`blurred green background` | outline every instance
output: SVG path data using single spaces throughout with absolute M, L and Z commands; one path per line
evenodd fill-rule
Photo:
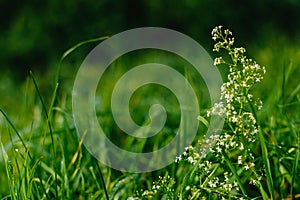
M 268 71 L 267 80 L 264 84 L 264 91 L 262 95 L 266 95 L 265 91 L 270 90 L 274 84 L 275 77 L 282 72 L 282 66 L 291 60 L 296 67 L 300 56 L 298 48 L 300 43 L 300 1 L 294 0 L 268 0 L 264 1 L 258 0 L 247 1 L 233 0 L 220 1 L 214 0 L 194 0 L 176 1 L 170 0 L 162 1 L 158 0 L 106 1 L 80 0 L 76 1 L 70 0 L 61 1 L 57 0 L 43 1 L 32 0 L 28 1 L 2 1 L 0 3 L 0 50 L 0 75 L 1 81 L 0 90 L 2 98 L 1 106 L 5 109 L 9 109 L 13 103 L 17 101 L 18 88 L 15 83 L 22 83 L 28 75 L 29 70 L 32 69 L 34 73 L 39 74 L 41 87 L 48 84 L 53 79 L 60 58 L 64 51 L 81 41 L 102 36 L 111 36 L 125 30 L 138 27 L 151 26 L 165 27 L 177 30 L 193 38 L 206 48 L 208 52 L 212 53 L 213 42 L 210 35 L 212 28 L 220 24 L 227 27 L 234 32 L 238 44 L 246 47 L 251 57 L 255 58 L 261 65 L 265 65 Z M 73 78 L 80 63 L 95 44 L 86 46 L 81 48 L 65 60 L 61 76 L 65 80 Z M 293 87 L 300 82 L 294 80 Z M 290 73 L 294 74 L 298 67 Z
M 108 35 L 112 35 L 131 28 L 147 26 L 156 26 L 165 27 L 177 30 L 191 36 L 205 46 L 210 45 L 210 31 L 216 25 L 222 24 L 234 31 L 238 40 L 247 46 L 255 42 L 261 46 L 267 38 L 286 36 L 293 42 L 300 39 L 300 28 L 299 24 L 300 16 L 300 1 L 294 0 L 269 0 L 265 1 L 257 0 L 248 1 L 230 0 L 223 1 L 211 0 L 160 1 L 156 0 L 111 1 L 71 0 L 61 1 L 57 0 L 43 1 L 32 0 L 28 1 L 2 1 L 0 3 L 0 30 L 1 34 L 0 43 L 1 52 L 0 56 L 1 66 L 1 72 L 8 70 L 14 70 L 13 76 L 17 79 L 28 75 L 28 69 L 46 70 L 58 61 L 63 52 L 78 42 L 91 38 Z

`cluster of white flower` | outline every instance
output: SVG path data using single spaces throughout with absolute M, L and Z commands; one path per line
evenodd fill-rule
M 168 175 L 168 176 L 161 177 L 163 176 L 158 176 L 159 180 L 154 182 L 153 181 L 152 190 L 146 190 L 141 194 L 142 199 L 151 199 L 155 197 L 157 195 L 161 193 L 164 195 L 168 196 L 168 198 L 174 199 L 174 191 L 173 187 L 175 183 L 176 183 L 174 178 L 173 178 Z
M 247 58 L 245 54 L 246 50 L 242 47 L 234 48 L 234 39 L 230 30 L 224 30 L 222 26 L 217 26 L 212 32 L 213 39 L 216 43 L 213 50 L 218 52 L 222 49 L 227 50 L 230 61 L 225 61 L 223 57 L 219 57 L 215 59 L 215 65 L 227 65 L 229 68 L 228 81 L 224 83 L 221 88 L 221 92 L 220 101 L 214 104 L 211 110 L 207 112 L 208 116 L 217 115 L 223 117 L 226 123 L 223 131 L 217 135 L 212 135 L 204 141 L 198 141 L 203 148 L 203 145 L 209 149 L 209 154 L 203 155 L 197 152 L 198 148 L 190 146 L 185 148 L 185 152 L 181 155 L 176 157 L 176 162 L 183 160 L 198 167 L 198 172 L 204 181 L 201 185 L 204 190 L 208 188 L 212 189 L 221 197 L 231 196 L 241 191 L 241 186 L 238 182 L 236 175 L 233 175 L 232 166 L 225 165 L 230 163 L 238 169 L 240 175 L 247 174 L 252 177 L 249 183 L 256 185 L 262 177 L 256 173 L 255 166 L 255 159 L 251 152 L 251 146 L 256 140 L 257 135 L 259 131 L 253 109 L 258 110 L 262 109 L 262 101 L 253 99 L 252 89 L 254 84 L 259 82 L 263 79 L 263 75 L 266 71 L 265 68 L 257 64 L 254 60 Z M 194 192 L 200 192 L 194 188 Z
M 221 88 L 221 92 L 220 101 L 214 104 L 208 113 L 208 117 L 215 115 L 222 117 L 225 121 L 225 125 L 222 131 L 199 140 L 198 145 L 186 147 L 184 152 L 175 159 L 176 163 L 184 161 L 194 168 L 188 176 L 187 184 L 185 185 L 184 198 L 203 199 L 248 199 L 244 184 L 252 184 L 261 188 L 262 171 L 255 162 L 256 160 L 252 152 L 259 129 L 256 118 L 255 111 L 262 109 L 262 103 L 259 99 L 255 100 L 252 93 L 253 85 L 261 81 L 266 70 L 253 60 L 246 57 L 246 50 L 242 47 L 234 47 L 234 39 L 231 31 L 224 29 L 221 25 L 212 30 L 212 37 L 215 42 L 213 51 L 219 52 L 222 49 L 228 52 L 228 61 L 221 57 L 215 58 L 214 65 L 227 65 L 229 68 L 228 81 L 223 84 Z M 172 195 L 174 191 L 172 188 L 175 183 L 174 179 L 168 176 L 163 178 L 159 176 L 159 181 L 153 183 L 152 192 L 146 191 L 145 196 L 148 195 L 152 196 L 158 194 L 160 190 L 173 197 Z M 208 150 L 203 153 L 203 149 Z
M 194 147 L 190 145 L 191 146 L 185 147 L 185 150 L 182 155 L 176 156 L 175 161 L 177 163 L 181 161 L 182 159 L 186 159 L 189 163 L 195 165 L 199 159 L 200 157 L 199 153 L 196 151 L 195 151 Z
M 229 66 L 229 70 L 228 81 L 223 84 L 221 88 L 221 92 L 220 103 L 215 104 L 211 112 L 214 114 L 218 114 L 221 116 L 225 116 L 225 120 L 229 128 L 229 131 L 225 132 L 224 135 L 219 137 L 219 140 L 213 150 L 222 154 L 222 150 L 226 151 L 226 153 L 239 152 L 237 156 L 238 160 L 238 165 L 243 165 L 245 170 L 250 170 L 255 167 L 254 158 L 249 148 L 245 148 L 244 146 L 249 146 L 250 144 L 255 142 L 257 134 L 259 132 L 255 117 L 253 108 L 259 110 L 262 108 L 262 102 L 258 99 L 254 101 L 251 91 L 255 83 L 260 82 L 263 78 L 263 74 L 266 74 L 266 69 L 257 64 L 254 60 L 247 58 L 245 54 L 246 50 L 242 47 L 234 48 L 234 39 L 231 32 L 227 30 L 224 30 L 222 26 L 217 26 L 212 32 L 213 40 L 217 41 L 214 47 L 215 52 L 223 49 L 227 51 L 231 61 L 227 62 L 221 57 L 215 59 L 215 64 L 217 65 L 224 64 Z M 212 112 L 215 110 L 220 110 L 220 104 L 225 105 L 221 112 Z
M 227 30 L 224 30 L 222 26 L 219 26 L 213 29 L 212 34 L 213 40 L 217 41 L 214 47 L 215 51 L 219 51 L 223 49 L 227 51 L 231 61 L 227 62 L 221 57 L 215 59 L 215 65 L 224 64 L 229 65 L 228 81 L 222 84 L 221 91 L 220 103 L 216 103 L 212 109 L 211 113 L 221 115 L 219 116 L 224 116 L 230 131 L 226 132 L 223 137 L 221 136 L 219 141 L 216 144 L 215 150 L 219 153 L 221 153 L 221 149 L 226 149 L 227 153 L 235 150 L 235 148 L 239 148 L 240 152 L 243 153 L 249 154 L 249 149 L 244 150 L 244 144 L 255 143 L 257 133 L 259 132 L 253 112 L 252 108 L 259 110 L 262 108 L 262 103 L 259 99 L 253 102 L 253 94 L 250 92 L 254 84 L 261 81 L 266 72 L 265 68 L 257 64 L 254 60 L 247 58 L 245 54 L 246 50 L 242 47 L 234 47 L 234 39 L 231 32 Z M 251 158 L 252 163 L 244 163 L 246 171 L 254 167 L 253 156 L 249 155 L 243 157 Z M 238 163 L 242 165 L 242 156 L 238 156 Z M 220 109 L 220 104 L 222 105 L 222 109 Z
M 218 26 L 212 30 L 212 37 L 216 42 L 214 49 L 216 51 L 223 49 L 227 51 L 232 61 L 227 62 L 221 57 L 215 59 L 215 65 L 225 64 L 229 66 L 228 81 L 222 84 L 220 102 L 215 104 L 212 109 L 208 113 L 208 115 L 215 114 L 213 115 L 225 116 L 225 120 L 229 125 L 233 134 L 243 136 L 242 140 L 239 136 L 238 139 L 244 142 L 255 142 L 256 135 L 258 131 L 255 118 L 250 108 L 250 104 L 258 110 L 262 109 L 262 103 L 259 99 L 253 102 L 253 95 L 251 94 L 251 90 L 254 84 L 262 80 L 266 70 L 251 59 L 246 57 L 245 54 L 246 50 L 242 47 L 234 47 L 234 39 L 232 36 L 232 32 L 226 29 L 224 30 L 222 26 Z
M 225 48 L 230 48 L 234 43 L 234 38 L 229 36 L 232 36 L 232 32 L 227 29 L 221 32 L 220 31 L 224 27 L 220 26 L 218 26 L 213 29 L 211 35 L 212 33 L 212 38 L 215 42 L 216 41 L 221 38 L 222 38 L 222 40 L 217 42 L 214 46 L 213 51 L 219 52 L 220 49 Z
M 211 115 L 215 115 L 224 116 L 226 113 L 226 109 L 223 103 L 224 102 L 217 102 L 219 103 L 215 103 L 211 111 L 208 111 L 207 115 L 209 116 Z

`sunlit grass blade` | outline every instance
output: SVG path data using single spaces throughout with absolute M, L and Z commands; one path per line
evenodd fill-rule
M 198 118 L 197 119 L 201 122 L 208 128 L 209 126 L 209 122 L 202 116 L 198 116 Z
M 83 134 L 83 135 L 79 143 L 76 151 L 72 158 L 70 163 L 69 164 L 67 169 L 70 170 L 71 168 L 75 163 L 77 159 L 82 147 L 83 141 L 87 133 L 87 132 L 86 130 Z

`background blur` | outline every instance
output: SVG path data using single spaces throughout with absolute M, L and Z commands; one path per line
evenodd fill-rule
M 86 0 L 63 0 L 37 1 L 39 0 L 9 1 L 0 0 L 0 73 L 1 83 L 0 90 L 4 107 L 9 107 L 11 101 L 15 101 L 16 96 L 14 87 L 15 83 L 23 82 L 28 75 L 28 71 L 32 69 L 34 73 L 43 75 L 40 81 L 54 78 L 50 76 L 54 73 L 62 53 L 80 41 L 103 36 L 111 36 L 125 30 L 138 27 L 151 26 L 165 27 L 177 30 L 195 39 L 211 53 L 213 42 L 210 35 L 211 29 L 220 24 L 232 30 L 238 43 L 246 48 L 251 56 L 261 64 L 267 67 L 269 78 L 274 79 L 287 60 L 295 60 L 299 59 L 300 29 L 300 1 L 294 0 L 253 0 L 249 1 L 231 0 L 222 1 L 214 0 L 192 0 L 178 1 L 168 0 L 164 1 L 156 0 L 133 0 L 129 1 L 103 0 L 98 1 Z M 65 74 L 76 73 L 78 65 L 93 46 L 88 46 L 82 48 L 65 61 L 63 69 Z M 265 88 L 272 87 L 273 82 L 265 82 Z M 14 91 L 14 95 L 10 95 L 10 91 Z

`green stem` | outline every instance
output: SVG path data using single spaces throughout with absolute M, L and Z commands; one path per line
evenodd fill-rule
M 231 162 L 227 154 L 226 153 L 224 154 L 223 155 L 228 166 L 235 177 L 238 183 L 239 187 L 241 190 L 244 196 L 247 197 L 247 195 L 246 190 L 245 190 L 241 181 L 235 168 Z

